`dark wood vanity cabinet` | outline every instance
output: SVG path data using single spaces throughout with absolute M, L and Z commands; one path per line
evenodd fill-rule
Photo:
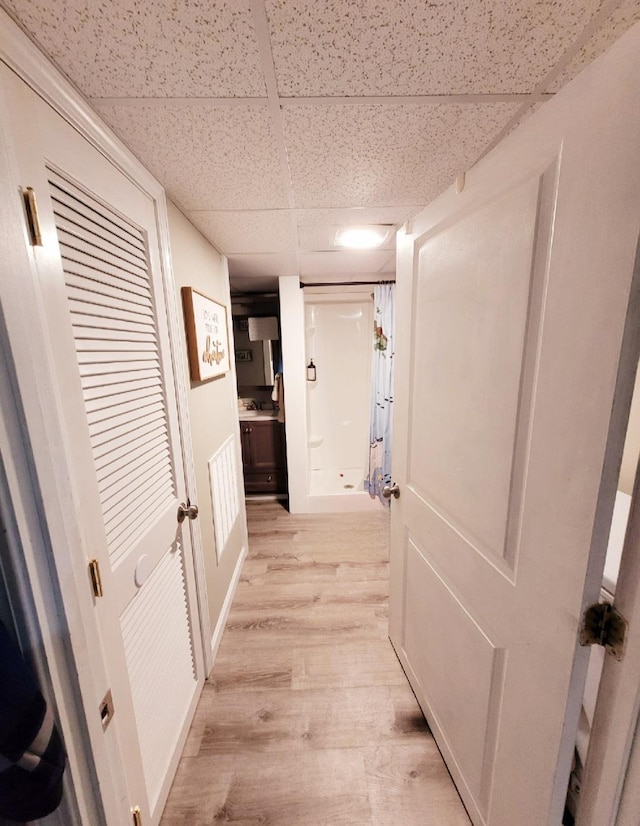
M 284 425 L 274 420 L 245 420 L 240 423 L 245 493 L 286 493 L 286 460 L 284 434 Z

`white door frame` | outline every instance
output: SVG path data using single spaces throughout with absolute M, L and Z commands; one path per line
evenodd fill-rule
M 11 390 L 1 397 L 15 400 L 0 424 L 0 449 L 8 452 L 23 451 L 6 470 L 7 488 L 0 492 L 16 513 L 16 524 L 37 609 L 37 619 L 52 677 L 61 726 L 70 750 L 70 768 L 78 791 L 83 823 L 113 822 L 109 813 L 116 810 L 115 802 L 126 788 L 117 753 L 109 753 L 98 718 L 96 700 L 102 699 L 98 688 L 108 682 L 101 653 L 99 631 L 94 613 L 87 609 L 87 580 L 82 538 L 74 515 L 73 492 L 54 454 L 64 442 L 59 424 L 47 411 L 56 410 L 55 392 L 45 358 L 35 359 L 33 308 L 39 306 L 28 274 L 34 265 L 17 188 L 17 166 L 9 151 L 9 125 L 0 121 L 0 191 L 7 194 L 0 204 L 0 226 L 8 237 L 26 239 L 23 249 L 7 244 L 6 272 L 25 273 L 20 291 L 0 282 L 5 325 L 0 341 L 10 373 L 4 370 L 2 383 L 11 382 Z M 188 388 L 180 316 L 170 254 L 167 210 L 163 188 L 101 121 L 84 100 L 2 9 L 0 8 L 0 58 L 80 134 L 151 198 L 154 203 L 178 410 L 187 496 L 197 502 L 195 474 L 187 399 Z M 201 536 L 197 520 L 190 523 L 198 603 L 198 611 L 206 676 L 212 665 L 211 636 Z M 35 454 L 49 467 L 45 490 L 38 491 L 31 476 L 31 455 Z M 94 770 L 100 780 L 100 787 L 85 774 Z M 68 683 L 76 670 L 78 679 L 73 691 Z M 72 752 L 84 750 L 84 758 L 73 761 Z M 37 508 L 40 492 L 48 510 Z M 98 821 L 96 811 L 104 806 L 105 813 Z M 66 624 L 60 629 L 60 616 Z
M 609 656 L 605 657 L 591 732 L 581 791 L 578 799 L 576 826 L 613 826 L 619 822 L 618 812 L 624 786 L 628 803 L 620 810 L 620 823 L 625 822 L 622 809 L 629 810 L 628 799 L 637 794 L 632 779 L 631 769 L 637 772 L 637 761 L 630 765 L 630 756 L 638 735 L 637 728 L 640 706 L 640 473 L 637 468 L 614 602 L 616 607 L 629 623 L 625 645 L 625 658 L 620 662 Z M 628 328 L 637 328 L 640 323 L 640 237 L 635 262 L 635 293 L 631 296 L 628 314 Z M 629 343 L 626 354 L 630 384 L 622 406 L 627 413 L 634 384 L 635 373 L 638 366 L 638 354 Z M 619 438 L 625 439 L 626 425 Z

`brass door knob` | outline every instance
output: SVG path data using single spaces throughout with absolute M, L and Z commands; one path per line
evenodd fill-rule
M 193 520 L 197 519 L 198 515 L 198 507 L 195 505 L 191 505 L 189 500 L 187 500 L 187 503 L 181 503 L 178 508 L 177 517 L 178 523 L 182 523 L 186 518 Z

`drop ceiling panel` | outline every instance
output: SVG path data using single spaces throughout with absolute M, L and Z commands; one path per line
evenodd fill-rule
M 205 3 L 168 0 L 90 0 L 3 0 L 4 5 L 20 19 L 23 25 L 59 66 L 88 97 L 266 96 L 266 89 L 248 0 L 209 0 Z
M 290 210 L 253 211 L 212 212 L 190 212 L 186 215 L 202 233 L 221 251 L 226 254 L 239 253 L 273 253 L 282 252 L 296 254 L 296 242 Z
M 177 104 L 171 101 L 130 102 L 94 102 L 97 110 L 131 149 L 164 185 L 170 194 L 185 210 L 248 209 L 272 209 L 288 206 L 285 183 L 281 172 L 272 122 L 266 105 L 250 105 L 218 106 L 213 103 L 190 102 Z
M 600 0 L 523 0 L 471 2 L 462 0 L 361 0 L 357 3 L 340 0 L 266 0 L 279 93 L 283 96 L 350 96 L 479 93 L 530 93 L 582 31 L 600 6 Z
M 232 276 L 285 276 L 298 275 L 298 270 L 296 256 L 284 254 L 257 254 L 253 255 L 229 255 L 229 271 Z
M 297 206 L 304 208 L 426 204 L 452 183 L 458 173 L 471 165 L 518 108 L 518 104 L 508 103 L 472 104 L 448 104 L 302 105 L 283 109 L 283 115 L 294 194 Z
M 355 274 L 380 272 L 389 259 L 389 250 L 360 251 L 342 251 L 303 253 L 299 256 L 300 264 L 300 275 L 306 277 L 321 277 L 333 273 L 344 273 Z
M 569 65 L 555 80 L 550 86 L 548 91 L 555 92 L 572 79 L 584 68 L 607 49 L 635 23 L 640 20 L 640 0 L 626 0 L 612 15 L 608 20 L 587 43 Z

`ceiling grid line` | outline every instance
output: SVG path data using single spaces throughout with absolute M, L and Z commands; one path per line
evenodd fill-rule
M 280 103 L 273 55 L 267 15 L 263 0 L 249 0 L 255 28 L 257 41 L 265 79 L 269 108 L 274 126 L 277 146 L 281 169 L 285 182 L 285 189 L 290 210 L 291 229 L 295 244 L 295 252 L 298 274 L 300 273 L 300 248 L 297 222 L 295 213 L 296 203 L 294 193 L 281 108 Z
M 375 251 L 336 249 L 336 230 L 354 223 L 402 226 L 495 147 L 497 143 L 640 20 L 640 0 L 520 0 L 471 3 L 467 0 L 215 0 L 91 0 L 0 0 L 2 6 L 62 71 L 131 150 L 163 184 L 168 195 L 213 245 L 228 257 L 232 281 L 243 277 L 272 290 L 279 274 L 315 281 L 368 277 L 393 277 L 394 239 Z
M 566 49 L 562 56 L 550 69 L 531 92 L 529 104 L 525 104 L 516 112 L 512 118 L 494 138 L 474 163 L 477 163 L 494 149 L 498 144 L 519 122 L 529 109 L 542 102 L 547 98 L 546 91 L 557 77 L 558 78 L 602 26 L 623 4 L 626 0 L 605 0 L 598 12 L 594 15 L 574 43 Z

